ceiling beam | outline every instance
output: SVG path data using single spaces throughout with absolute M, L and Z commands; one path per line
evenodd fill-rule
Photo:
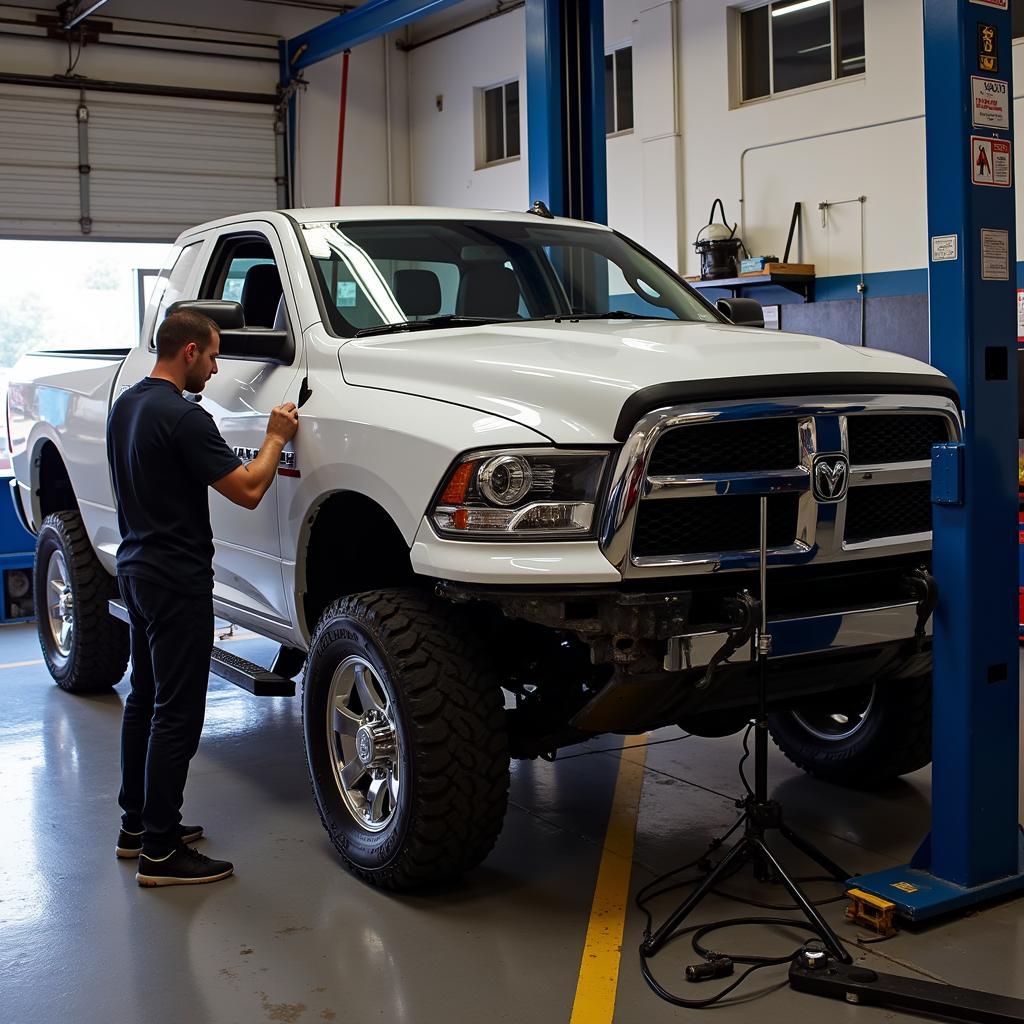
M 369 40 L 396 30 L 418 19 L 453 6 L 462 0 L 369 0 L 356 9 L 341 15 L 288 41 L 286 45 L 286 59 L 289 79 L 303 69 Z

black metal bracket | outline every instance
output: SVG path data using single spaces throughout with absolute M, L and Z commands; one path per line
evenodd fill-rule
M 1024 1000 L 963 988 L 878 972 L 862 967 L 840 963 L 817 943 L 811 943 L 802 950 L 790 967 L 789 982 L 794 990 L 855 1004 L 881 1006 L 937 1016 L 948 1019 L 986 1024 L 1020 1024 L 1024 1019 Z

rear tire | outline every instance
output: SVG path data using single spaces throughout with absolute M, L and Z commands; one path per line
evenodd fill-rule
M 304 740 L 312 788 L 326 832 L 351 872 L 372 885 L 394 890 L 408 890 L 454 878 L 480 863 L 494 846 L 505 816 L 509 781 L 508 744 L 501 687 L 481 666 L 455 610 L 415 591 L 382 591 L 354 595 L 337 601 L 325 611 L 310 642 L 303 687 Z
M 45 663 L 55 682 L 64 690 L 74 693 L 94 693 L 110 689 L 124 677 L 129 657 L 129 632 L 127 626 L 109 614 L 107 602 L 118 594 L 116 580 L 107 573 L 95 555 L 78 512 L 62 511 L 46 516 L 38 533 L 34 565 L 34 590 L 37 631 Z
M 775 743 L 792 762 L 810 774 L 829 782 L 855 788 L 868 788 L 882 784 L 926 766 L 931 760 L 932 719 L 931 712 L 931 679 L 929 675 L 871 685 L 852 691 L 841 691 L 812 698 L 789 710 L 769 714 L 769 727 Z

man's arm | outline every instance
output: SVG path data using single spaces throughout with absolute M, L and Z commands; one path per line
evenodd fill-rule
M 212 486 L 227 499 L 240 506 L 252 510 L 257 507 L 276 476 L 283 447 L 295 434 L 298 428 L 298 415 L 296 406 L 291 402 L 274 408 L 271 412 L 266 436 L 255 459 L 246 464 L 239 466 L 223 477 L 213 482 Z

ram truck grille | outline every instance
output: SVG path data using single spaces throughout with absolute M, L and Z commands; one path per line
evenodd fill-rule
M 929 551 L 931 544 L 931 447 L 959 438 L 959 414 L 951 401 L 938 397 L 850 397 L 739 404 L 721 403 L 704 411 L 684 407 L 659 411 L 637 426 L 635 450 L 644 452 L 633 465 L 619 464 L 634 489 L 616 485 L 603 539 L 605 550 L 626 576 L 660 576 L 750 568 L 758 554 L 760 497 L 768 497 L 768 542 L 772 565 L 805 565 Z M 835 501 L 813 482 L 816 460 L 829 459 L 828 468 L 843 467 Z

